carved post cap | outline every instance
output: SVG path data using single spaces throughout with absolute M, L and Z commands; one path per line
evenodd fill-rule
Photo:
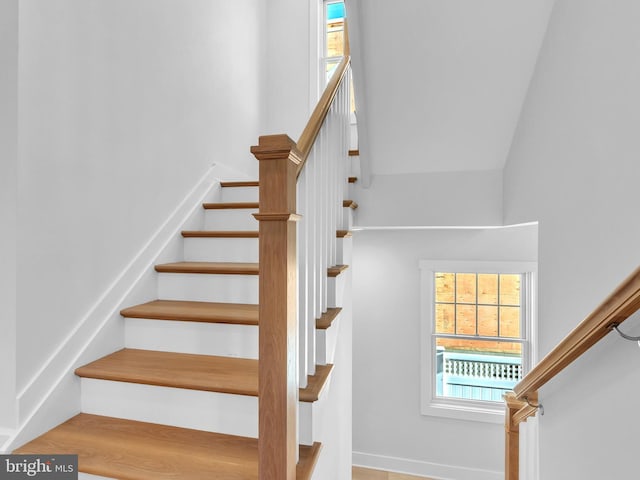
M 259 141 L 257 146 L 252 146 L 251 151 L 258 160 L 270 160 L 286 158 L 290 158 L 292 162 L 297 165 L 302 162 L 302 156 L 295 141 L 285 134 L 279 134 L 275 135 L 260 136 Z

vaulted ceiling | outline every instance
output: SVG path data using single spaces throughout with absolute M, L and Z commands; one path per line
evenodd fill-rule
M 351 39 L 361 151 L 373 174 L 397 174 L 500 169 L 504 166 L 544 35 L 554 0 L 347 0 Z

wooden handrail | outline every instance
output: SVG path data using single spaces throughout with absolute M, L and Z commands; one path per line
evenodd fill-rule
M 640 266 L 630 275 L 586 318 L 572 331 L 523 378 L 514 388 L 513 392 L 505 395 L 506 410 L 505 423 L 505 480 L 519 480 L 519 424 L 536 414 L 538 402 L 538 390 L 610 332 L 615 326 L 620 324 L 640 309 Z
M 572 331 L 514 387 L 514 391 L 516 399 L 523 399 L 539 389 L 611 331 L 614 325 L 622 323 L 640 308 L 640 266 L 616 288 L 594 311 Z
M 350 61 L 350 55 L 345 55 L 333 74 L 311 116 L 297 143 L 297 148 L 300 153 L 301 161 L 297 171 L 298 177 L 302 170 L 310 153 L 314 143 L 327 115 L 344 77 L 347 72 Z M 345 26 L 345 46 L 348 46 L 347 32 Z

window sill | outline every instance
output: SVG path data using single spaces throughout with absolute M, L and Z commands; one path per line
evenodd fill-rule
M 487 402 L 467 400 L 445 399 L 439 398 L 421 406 L 421 414 L 427 416 L 431 416 L 443 418 L 450 418 L 459 420 L 498 424 L 504 423 L 504 408 L 503 404 L 495 402 Z

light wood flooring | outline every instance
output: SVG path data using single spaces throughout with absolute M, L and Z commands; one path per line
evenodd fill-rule
M 421 477 L 409 475 L 369 469 L 360 467 L 352 467 L 352 480 L 431 480 L 426 477 Z

